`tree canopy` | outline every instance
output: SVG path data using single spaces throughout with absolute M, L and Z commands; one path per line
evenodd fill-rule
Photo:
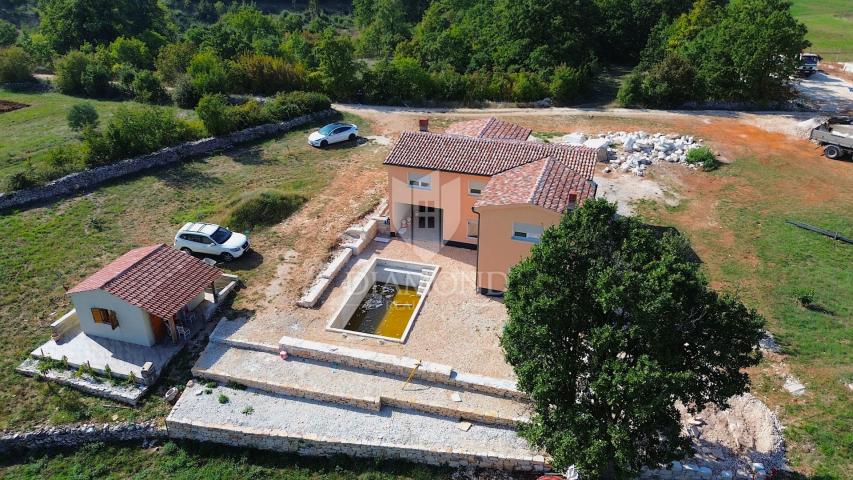
M 529 257 L 510 270 L 505 301 L 509 316 L 501 341 L 507 359 L 517 374 L 519 388 L 530 395 L 534 406 L 532 420 L 520 430 L 533 444 L 547 449 L 559 469 L 574 464 L 586 478 L 631 478 L 644 465 L 652 466 L 681 458 L 690 452 L 690 440 L 682 436 L 676 401 L 696 412 L 709 403 L 725 406 L 728 398 L 748 390 L 749 378 L 741 369 L 758 363 L 761 354 L 756 347 L 764 320 L 733 297 L 712 291 L 692 257 L 687 241 L 678 234 L 660 234 L 636 220 L 615 215 L 615 205 L 600 199 L 586 201 L 581 207 L 566 214 L 559 224 L 545 231 L 540 244 L 534 246 Z

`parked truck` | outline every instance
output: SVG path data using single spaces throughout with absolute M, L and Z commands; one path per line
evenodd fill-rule
M 799 65 L 796 72 L 798 76 L 808 77 L 817 72 L 819 63 L 822 59 L 822 56 L 812 53 L 802 53 L 799 57 L 800 64 Z
M 822 123 L 813 129 L 810 134 L 810 139 L 822 146 L 824 154 L 827 158 L 834 159 L 839 159 L 845 156 L 853 155 L 853 118 L 847 117 L 833 117 Z

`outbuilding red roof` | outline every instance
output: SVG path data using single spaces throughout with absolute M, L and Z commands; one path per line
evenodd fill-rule
M 150 313 L 163 318 L 171 317 L 200 293 L 222 274 L 221 270 L 208 265 L 188 254 L 174 249 L 164 244 L 158 244 L 135 249 L 126 253 L 70 289 L 69 294 L 99 289 L 106 291 L 117 297 Z
M 510 169 L 545 158 L 550 157 L 575 171 L 586 179 L 592 178 L 597 157 L 595 149 L 579 146 L 512 140 L 504 140 L 484 138 L 475 138 L 458 135 L 423 132 L 404 132 L 383 164 L 487 176 L 491 176 Z
M 584 200 L 595 195 L 597 187 L 593 181 L 570 168 L 563 163 L 549 157 L 510 169 L 493 176 L 486 185 L 474 207 L 522 204 L 536 205 L 562 214 L 569 208 L 579 204 Z
M 446 134 L 462 135 L 477 138 L 509 139 L 518 140 L 526 140 L 532 132 L 532 130 L 517 124 L 492 117 L 459 122 L 450 125 L 445 131 Z

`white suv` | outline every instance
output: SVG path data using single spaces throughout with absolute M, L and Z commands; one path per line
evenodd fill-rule
M 213 224 L 188 222 L 182 226 L 175 237 L 174 246 L 187 253 L 196 253 L 220 256 L 225 261 L 229 261 L 240 256 L 250 248 L 247 237 L 243 234 L 232 232 L 226 228 Z

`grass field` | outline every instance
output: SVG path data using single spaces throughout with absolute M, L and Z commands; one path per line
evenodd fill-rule
M 752 370 L 753 390 L 772 407 L 776 407 L 785 430 L 789 459 L 796 468 L 814 479 L 853 479 L 853 391 L 847 386 L 853 382 L 853 251 L 850 245 L 786 224 L 786 220 L 795 219 L 850 235 L 853 231 L 853 184 L 850 165 L 821 158 L 816 168 L 797 158 L 771 152 L 765 155 L 744 155 L 715 174 L 715 182 L 725 185 L 711 197 L 695 196 L 675 209 L 648 203 L 642 211 L 651 222 L 673 225 L 688 236 L 705 264 L 715 285 L 738 292 L 747 304 L 760 310 L 768 321 L 768 327 L 783 348 L 784 358 L 766 358 L 762 365 Z M 806 394 L 795 398 L 780 387 L 786 369 L 808 386 Z M 695 208 L 702 204 L 713 205 L 717 218 L 711 226 L 696 222 Z M 815 306 L 804 309 L 796 300 L 802 291 L 814 291 Z
M 34 455 L 6 467 L 0 462 L 0 476 L 8 480 L 40 478 L 86 479 L 153 479 L 176 478 L 190 480 L 268 479 L 273 480 L 425 480 L 450 477 L 449 471 L 399 462 L 387 462 L 339 457 L 328 459 L 312 459 L 283 454 L 271 455 L 265 452 L 191 443 L 169 443 L 161 447 L 144 449 L 136 445 L 89 445 L 73 452 Z
M 0 144 L 0 180 L 10 174 L 36 167 L 41 163 L 46 152 L 52 148 L 60 146 L 75 139 L 75 133 L 68 127 L 66 117 L 68 112 L 73 105 L 84 102 L 92 104 L 98 110 L 100 125 L 105 125 L 114 112 L 122 105 L 138 105 L 133 102 L 123 102 L 103 100 L 82 99 L 51 92 L 39 94 L 11 92 L 0 88 L 0 99 L 27 104 L 28 107 L 0 114 L 0 130 L 2 137 Z M 183 111 L 186 116 L 195 116 L 193 111 Z
M 811 51 L 821 54 L 825 60 L 836 61 L 853 61 L 853 3 L 849 0 L 793 0 L 792 13 L 808 27 L 808 33 L 807 37 L 812 43 Z
M 168 410 L 155 392 L 137 409 L 121 408 L 111 402 L 82 395 L 72 390 L 32 380 L 15 373 L 14 368 L 33 349 L 49 337 L 49 324 L 69 309 L 65 290 L 130 248 L 158 242 L 171 244 L 175 230 L 187 220 L 223 221 L 234 203 L 241 197 L 254 191 L 270 189 L 300 194 L 309 198 L 322 190 L 341 168 L 352 161 L 349 149 L 316 150 L 304 142 L 309 126 L 276 139 L 202 159 L 108 183 L 87 194 L 18 212 L 0 212 L 0 237 L 8 240 L 0 257 L 0 428 L 24 428 L 41 423 L 59 423 L 159 417 Z M 298 235 L 280 234 L 270 229 L 261 229 L 251 234 L 256 253 L 228 264 L 227 269 L 235 272 L 247 282 L 275 271 L 275 259 L 264 259 L 263 252 L 271 245 L 288 245 L 296 241 Z M 48 130 L 65 121 L 53 115 L 53 120 L 38 119 Z M 40 102 L 39 94 L 28 97 L 16 96 L 16 101 L 33 104 Z M 178 360 L 179 370 L 188 370 L 190 359 Z M 63 105 L 67 100 L 50 94 L 49 101 Z M 358 120 L 363 132 L 369 133 L 370 125 Z M 187 378 L 176 374 L 174 381 L 178 384 Z

